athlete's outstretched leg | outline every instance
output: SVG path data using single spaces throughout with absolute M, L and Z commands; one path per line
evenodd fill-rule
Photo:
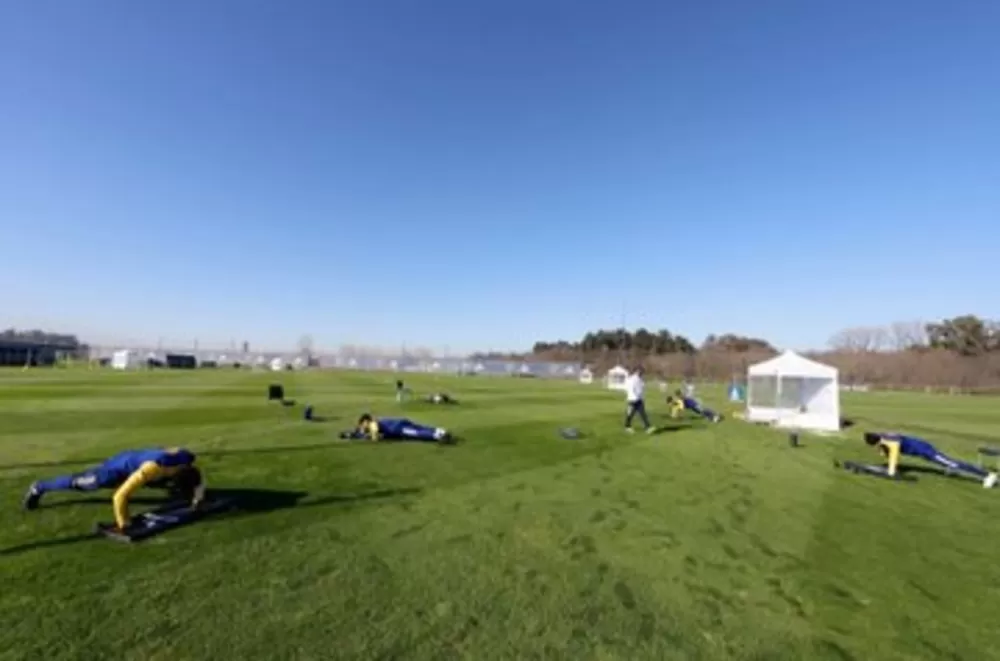
M 402 422 L 399 431 L 401 436 L 401 440 L 407 440 L 427 442 L 435 442 L 443 440 L 448 435 L 447 431 L 441 428 L 436 428 L 418 424 L 407 420 Z
M 717 413 L 710 409 L 703 406 L 699 403 L 695 401 L 690 401 L 685 405 L 689 409 L 702 417 L 711 421 L 718 421 L 720 418 Z
M 75 474 L 59 476 L 53 478 L 37 481 L 31 485 L 24 499 L 24 508 L 29 509 L 34 509 L 38 507 L 41 497 L 46 493 L 56 491 L 93 491 L 109 487 L 109 475 L 100 467 L 90 470 Z
M 974 476 L 983 480 L 990 475 L 989 471 L 983 469 L 978 466 L 950 457 L 938 451 L 936 451 L 928 457 L 929 461 L 944 467 L 949 470 L 963 472 Z
M 718 422 L 721 418 L 721 416 L 711 409 L 703 407 L 700 407 L 700 412 L 703 417 L 709 420 L 714 422 Z

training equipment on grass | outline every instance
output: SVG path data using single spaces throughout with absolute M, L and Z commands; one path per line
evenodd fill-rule
M 188 504 L 178 504 L 168 505 L 149 512 L 142 513 L 132 517 L 128 527 L 121 531 L 112 523 L 97 523 L 96 533 L 110 540 L 125 543 L 138 542 L 160 534 L 168 530 L 196 522 L 210 516 L 233 510 L 236 504 L 229 500 L 218 500 L 205 503 L 195 509 Z
M 561 428 L 558 432 L 561 437 L 568 440 L 575 440 L 580 439 L 582 435 L 578 429 L 574 428 Z
M 985 468 L 985 464 L 990 461 L 993 461 L 995 471 L 1000 472 L 1000 447 L 983 446 L 978 448 L 978 463 L 980 467 Z
M 278 384 L 271 384 L 268 388 L 268 401 L 284 401 L 284 390 L 282 385 Z
M 310 405 L 306 405 L 303 411 L 303 419 L 308 422 L 325 422 L 330 419 L 326 416 L 320 415 L 316 413 L 314 406 Z
M 841 462 L 836 460 L 834 462 L 835 467 L 842 468 L 855 474 L 860 474 L 873 476 L 896 481 L 915 481 L 915 478 L 899 473 L 895 475 L 890 475 L 887 469 L 883 466 L 879 466 L 850 461 Z

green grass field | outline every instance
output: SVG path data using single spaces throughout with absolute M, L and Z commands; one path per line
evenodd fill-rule
M 670 424 L 663 404 L 650 407 L 666 432 L 653 436 L 620 432 L 621 396 L 593 386 L 508 379 L 412 378 L 417 393 L 443 388 L 463 401 L 457 408 L 394 402 L 391 374 L 301 373 L 281 375 L 289 395 L 333 420 L 306 424 L 299 408 L 283 408 L 264 401 L 271 375 L 234 371 L 136 374 L 38 371 L 0 373 L 0 484 L 4 505 L 0 543 L 0 659 L 266 660 L 297 659 L 624 659 L 860 660 L 997 658 L 1000 605 L 1000 495 L 973 483 L 923 473 L 913 485 L 851 475 L 831 468 L 832 457 L 873 459 L 859 439 L 862 428 L 902 428 L 927 437 L 946 450 L 973 460 L 982 441 L 1000 442 L 1000 409 L 996 400 L 907 394 L 859 394 L 845 397 L 845 412 L 860 422 L 844 439 L 808 439 L 796 450 L 777 432 L 732 420 L 714 426 L 694 421 Z M 123 448 L 180 444 L 195 450 L 211 487 L 242 495 L 249 511 L 183 528 L 132 547 L 89 537 L 94 522 L 110 519 L 110 494 L 50 496 L 37 512 L 20 512 L 20 497 L 32 479 L 81 469 Z M 465 441 L 457 446 L 346 444 L 334 439 L 363 409 L 453 428 Z M 556 435 L 560 426 L 578 426 L 587 437 L 572 442 Z M 725 412 L 720 393 L 702 393 Z

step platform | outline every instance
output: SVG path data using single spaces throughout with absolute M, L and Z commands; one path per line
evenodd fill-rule
M 896 481 L 914 482 L 916 480 L 913 476 L 904 474 L 898 471 L 896 475 L 890 475 L 885 467 L 850 461 L 834 461 L 835 466 L 856 474 L 868 475 Z
M 96 533 L 110 540 L 125 543 L 135 543 L 158 535 L 169 530 L 196 522 L 235 509 L 235 503 L 228 499 L 208 501 L 195 510 L 188 504 L 172 504 L 133 516 L 129 526 L 123 530 L 118 530 L 113 523 L 97 523 Z

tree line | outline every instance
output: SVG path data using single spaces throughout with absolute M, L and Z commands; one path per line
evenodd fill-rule
M 827 350 L 811 352 L 809 356 L 840 368 L 842 381 L 876 387 L 1000 388 L 1000 322 L 970 314 L 932 322 L 898 322 L 883 326 L 856 327 L 842 330 L 830 338 Z M 602 370 L 616 363 L 641 364 L 649 371 L 667 378 L 678 377 L 724 380 L 745 373 L 747 366 L 777 354 L 776 348 L 767 340 L 731 333 L 708 336 L 697 346 L 685 336 L 665 330 L 651 331 L 644 329 L 633 331 L 620 329 L 590 331 L 577 341 L 538 341 L 523 358 L 539 360 L 570 360 L 584 362 Z
M 811 352 L 810 356 L 839 368 L 842 382 L 901 388 L 1000 389 L 1000 321 L 967 314 L 932 322 L 899 322 L 886 325 L 847 328 L 831 336 L 826 351 Z M 710 335 L 697 345 L 686 336 L 664 329 L 655 330 L 618 328 L 590 331 L 576 341 L 561 340 L 535 342 L 530 352 L 492 352 L 475 356 L 510 359 L 583 362 L 601 370 L 618 363 L 643 364 L 650 372 L 669 378 L 683 377 L 723 381 L 742 375 L 748 366 L 777 354 L 776 348 L 767 340 L 733 333 Z M 21 330 L 11 328 L 0 331 L 0 342 L 53 345 L 84 359 L 90 348 L 74 334 L 55 333 L 37 329 Z M 430 357 L 431 350 L 410 347 L 405 353 Z M 299 342 L 301 350 L 313 351 L 311 338 L 304 336 Z M 376 348 L 352 347 L 359 354 L 372 355 Z

